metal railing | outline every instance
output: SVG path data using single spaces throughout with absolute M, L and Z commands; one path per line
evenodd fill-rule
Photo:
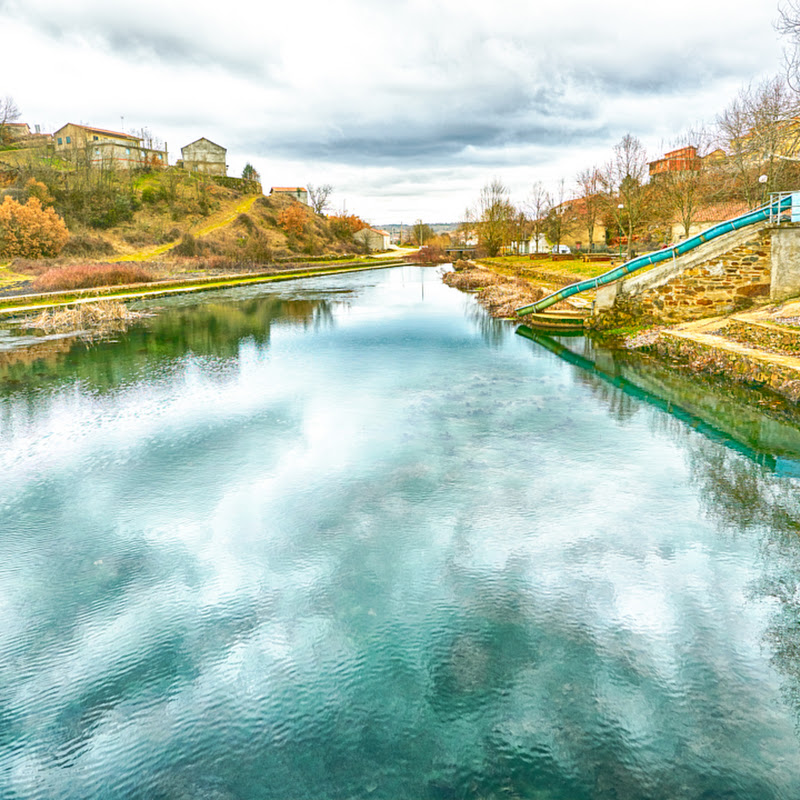
M 769 212 L 769 224 L 778 225 L 782 223 L 794 221 L 793 218 L 797 218 L 800 222 L 800 192 L 794 191 L 770 192 Z

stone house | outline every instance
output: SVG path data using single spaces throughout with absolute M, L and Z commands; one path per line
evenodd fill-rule
M 68 123 L 53 133 L 55 154 L 73 161 L 84 157 L 91 167 L 118 169 L 131 169 L 147 167 L 166 167 L 168 163 L 168 154 L 166 149 L 160 150 L 143 146 L 141 139 L 135 135 L 87 126 Z
M 365 245 L 371 251 L 381 251 L 390 249 L 390 234 L 386 231 L 380 229 L 370 228 L 363 228 L 355 233 L 353 238 L 357 242 Z
M 306 188 L 300 187 L 272 187 L 270 191 L 270 196 L 289 196 L 298 201 L 308 206 L 308 193 Z
M 226 157 L 227 149 L 201 136 L 201 138 L 181 148 L 182 159 L 177 162 L 178 166 L 190 172 L 226 177 L 227 171 Z

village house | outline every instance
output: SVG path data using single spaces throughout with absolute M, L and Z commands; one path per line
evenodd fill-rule
M 205 138 L 205 136 L 181 148 L 182 159 L 177 162 L 177 166 L 191 172 L 225 177 L 227 173 L 226 155 L 227 149 Z
M 730 201 L 703 205 L 693 216 L 688 235 L 690 237 L 702 232 L 715 225 L 746 213 L 750 210 L 748 204 L 742 201 Z M 670 241 L 677 242 L 687 238 L 683 223 L 677 221 L 673 221 L 670 229 L 671 237 Z
M 39 124 L 35 126 L 35 131 L 31 131 L 30 127 L 28 123 L 8 122 L 0 125 L 0 138 L 3 144 L 9 144 L 27 148 L 47 145 L 53 142 L 52 135 L 41 133 Z
M 270 191 L 270 196 L 290 196 L 296 200 L 308 206 L 308 193 L 305 187 L 272 187 Z
M 367 227 L 360 230 L 355 233 L 353 238 L 357 242 L 365 245 L 369 251 L 381 251 L 390 249 L 390 234 L 385 230 Z
M 532 235 L 529 239 L 515 240 L 511 241 L 504 251 L 510 255 L 527 255 L 539 253 L 546 253 L 550 251 L 550 246 L 547 242 L 544 233 L 539 233 L 538 238 Z M 476 238 L 474 244 L 478 243 Z
M 667 173 L 689 171 L 699 171 L 702 166 L 702 160 L 697 154 L 697 148 L 694 146 L 687 146 L 665 153 L 662 158 L 649 162 L 649 173 L 651 178 L 657 178 L 659 174 Z
M 111 169 L 132 169 L 146 167 L 166 167 L 168 163 L 168 154 L 166 149 L 160 150 L 144 147 L 140 138 L 131 134 L 87 126 L 68 123 L 53 133 L 55 154 L 73 161 L 83 157 L 91 167 Z

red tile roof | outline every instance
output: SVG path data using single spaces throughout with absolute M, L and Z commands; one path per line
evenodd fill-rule
M 273 192 L 279 191 L 284 192 L 304 192 L 307 190 L 302 187 L 272 187 L 271 190 Z
M 700 208 L 693 219 L 693 223 L 720 222 L 739 216 L 750 210 L 748 204 L 742 201 L 731 201 L 707 205 Z

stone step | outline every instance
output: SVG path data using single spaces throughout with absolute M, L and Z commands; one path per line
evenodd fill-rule
M 732 316 L 724 324 L 715 330 L 714 334 L 721 336 L 745 346 L 772 353 L 793 356 L 800 356 L 800 327 L 797 327 L 744 317 Z

